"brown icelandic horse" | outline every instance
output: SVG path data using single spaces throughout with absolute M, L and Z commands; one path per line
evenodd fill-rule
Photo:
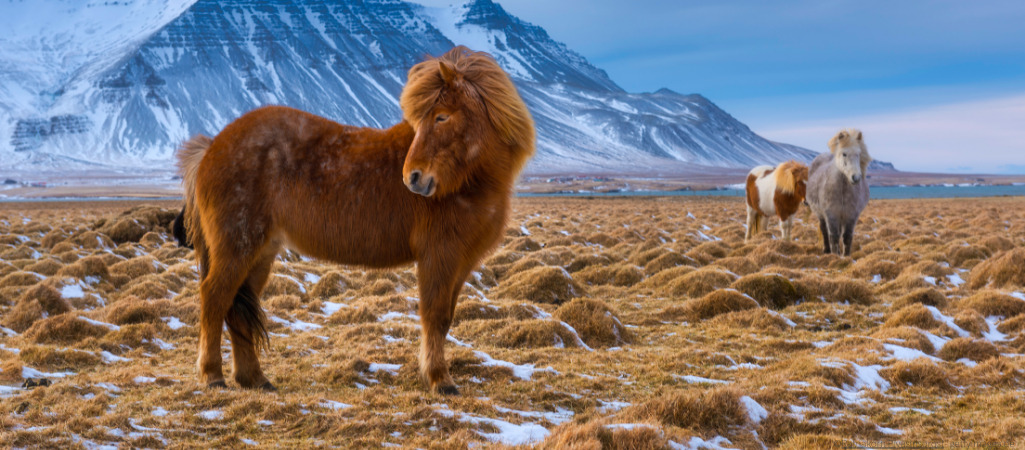
M 404 121 L 385 130 L 348 126 L 286 107 L 266 107 L 249 112 L 225 127 L 215 138 L 199 136 L 183 144 L 177 155 L 185 189 L 185 224 L 200 265 L 201 310 L 198 367 L 202 384 L 225 387 L 220 350 L 222 325 L 227 323 L 233 351 L 233 379 L 244 388 L 275 389 L 259 366 L 257 347 L 266 341 L 265 317 L 258 301 L 278 252 L 286 245 L 312 257 L 345 264 L 384 269 L 416 261 L 422 334 L 419 369 L 431 388 L 446 394 L 458 393 L 444 357 L 444 343 L 451 324 L 458 295 L 469 274 L 502 238 L 516 177 L 534 151 L 535 133 L 532 118 L 511 80 L 489 55 L 459 46 L 437 58 L 430 58 L 412 67 L 400 99 Z
M 794 161 L 788 161 L 776 167 L 759 165 L 749 172 L 746 183 L 747 227 L 745 242 L 747 242 L 758 233 L 766 230 L 769 217 L 779 216 L 783 240 L 791 240 L 791 234 L 793 218 L 805 198 L 809 173 L 808 166 Z

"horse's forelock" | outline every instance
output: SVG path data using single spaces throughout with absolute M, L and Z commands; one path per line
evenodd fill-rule
M 440 97 L 445 88 L 461 89 L 468 98 L 480 101 L 489 121 L 504 143 L 520 150 L 523 163 L 534 152 L 535 140 L 533 121 L 527 108 L 511 79 L 486 52 L 474 52 L 463 46 L 457 46 L 440 57 L 429 59 L 417 64 L 410 70 L 407 84 L 402 93 L 400 104 L 406 121 L 416 128 Z M 455 79 L 446 80 L 438 61 L 444 61 L 455 71 Z

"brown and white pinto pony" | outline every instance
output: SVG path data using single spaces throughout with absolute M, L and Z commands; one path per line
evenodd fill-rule
M 792 219 L 805 198 L 809 170 L 807 166 L 794 161 L 788 161 L 774 168 L 770 166 L 758 166 L 749 172 L 746 183 L 747 223 L 746 242 L 759 232 L 767 229 L 768 216 L 779 216 L 783 240 L 791 240 Z
M 458 394 L 444 356 L 444 345 L 460 291 L 471 271 L 502 238 L 515 179 L 536 148 L 533 120 L 511 80 L 489 55 L 459 46 L 437 58 L 430 58 L 412 67 L 400 99 L 404 121 L 386 130 L 342 125 L 308 113 L 284 107 L 263 107 L 239 117 L 213 139 L 201 135 L 183 144 L 177 155 L 185 189 L 185 224 L 200 265 L 200 330 L 198 364 L 200 381 L 208 386 L 225 387 L 220 349 L 222 324 L 227 324 L 233 350 L 233 378 L 241 387 L 275 390 L 258 363 L 258 346 L 266 341 L 265 316 L 258 301 L 278 252 L 286 246 L 309 256 L 338 263 L 375 268 L 387 268 L 415 262 L 420 295 L 419 310 L 423 330 L 419 369 L 431 388 L 446 394 Z

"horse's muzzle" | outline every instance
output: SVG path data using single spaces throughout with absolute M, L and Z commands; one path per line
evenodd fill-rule
M 423 196 L 428 197 L 432 196 L 436 192 L 437 186 L 435 179 L 432 175 L 423 175 L 421 171 L 417 170 L 412 170 L 406 183 L 406 185 L 410 191 Z
M 852 176 L 851 179 L 852 184 L 857 184 L 861 181 L 862 177 L 861 175 L 856 174 Z

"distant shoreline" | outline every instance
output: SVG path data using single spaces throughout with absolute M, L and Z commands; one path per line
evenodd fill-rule
M 1009 184 L 964 184 L 872 186 L 872 199 L 953 198 L 1025 197 L 1025 183 L 1013 183 Z M 648 190 L 643 189 L 633 190 L 608 189 L 586 190 L 568 190 L 540 192 L 518 189 L 515 196 L 520 198 L 545 197 L 623 198 L 628 197 L 676 197 L 685 196 L 708 197 L 742 197 L 745 190 L 732 186 L 707 189 Z M 105 202 L 127 201 L 134 202 L 152 201 L 156 202 L 181 201 L 181 193 L 169 192 L 164 195 L 155 195 L 151 193 L 134 192 L 129 188 L 117 193 L 112 190 L 94 195 L 79 193 L 69 195 L 65 189 L 53 188 L 55 195 L 21 196 L 10 196 L 0 193 L 0 203 Z M 41 191 L 45 188 L 35 188 Z

